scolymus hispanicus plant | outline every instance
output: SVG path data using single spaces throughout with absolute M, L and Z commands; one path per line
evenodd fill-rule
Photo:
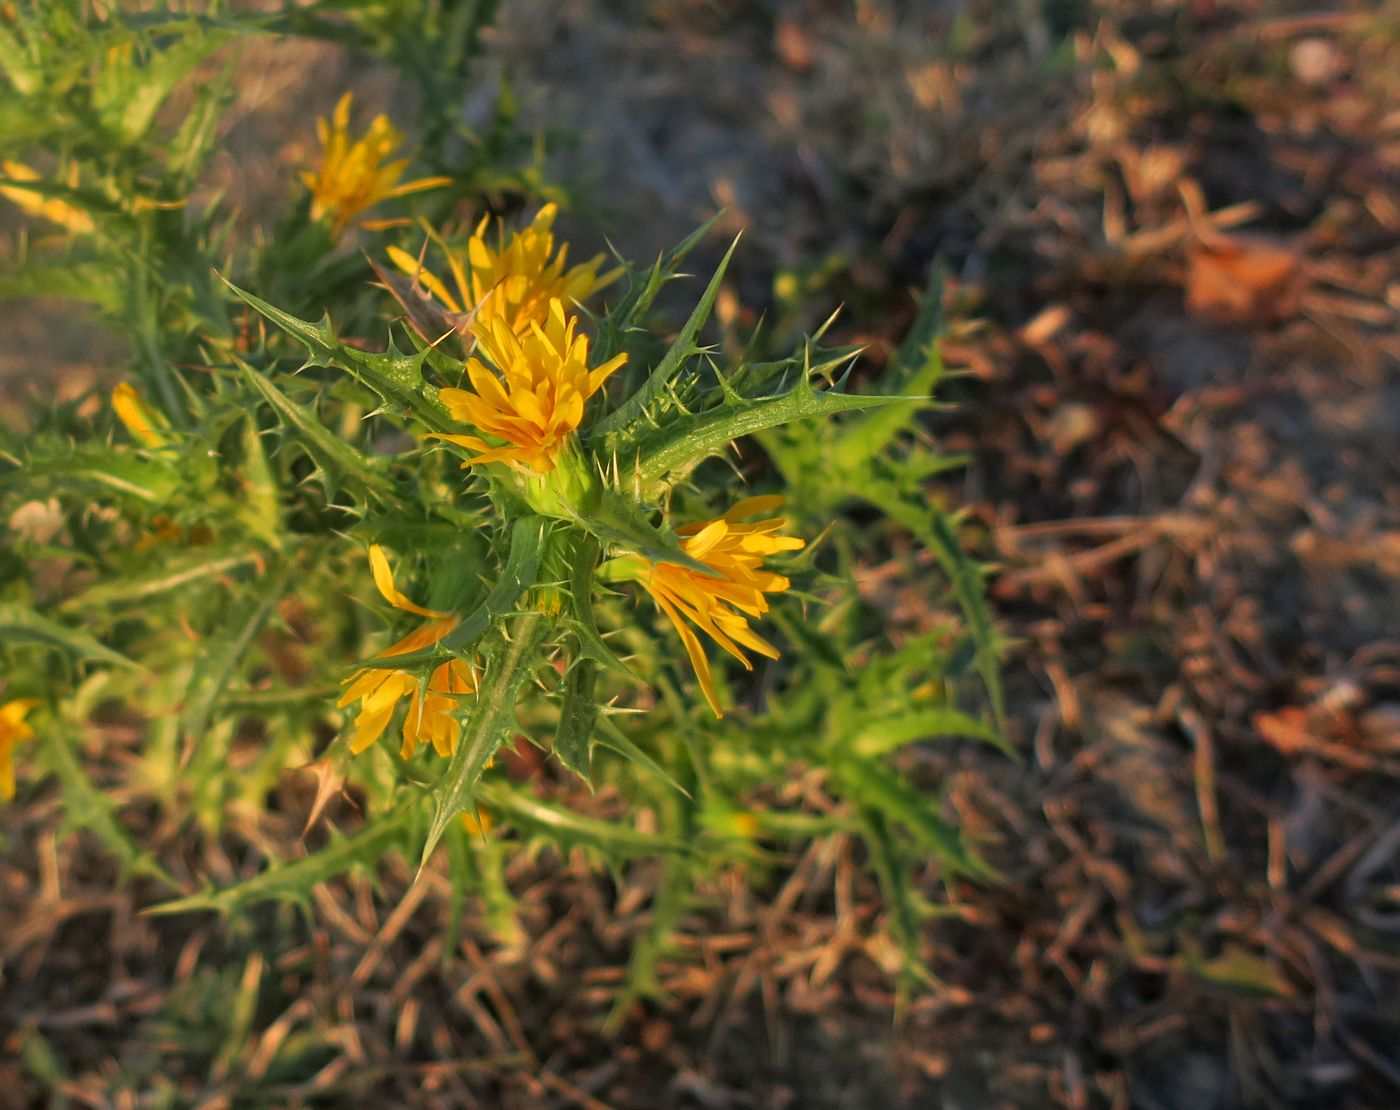
M 55 519 L 17 538 L 9 563 L 41 568 L 63 547 L 62 577 L 45 569 L 0 582 L 0 695 L 16 706 L 9 739 L 21 792 L 57 776 L 73 815 L 117 856 L 177 895 L 163 908 L 237 911 L 265 898 L 307 899 L 316 883 L 393 851 L 424 862 L 442 842 L 453 882 L 490 901 L 502 935 L 511 933 L 505 861 L 545 845 L 614 868 L 631 859 L 662 860 L 668 876 L 655 916 L 660 933 L 705 874 L 829 830 L 860 838 L 896 912 L 890 920 L 908 950 L 918 943 L 915 877 L 937 856 L 948 873 L 979 875 L 979 864 L 889 757 L 923 736 L 955 734 L 995 742 L 995 730 L 955 706 L 957 675 L 976 670 L 995 699 L 994 646 L 979 576 L 922 480 L 947 466 L 919 426 L 937 382 L 937 296 L 926 296 L 916 329 L 876 381 L 848 378 L 856 353 L 779 326 L 743 337 L 710 321 L 734 246 L 701 289 L 680 268 L 709 242 L 704 228 L 648 268 L 572 251 L 560 232 L 567 194 L 488 162 L 509 144 L 484 145 L 471 163 L 452 154 L 450 118 L 428 117 L 416 135 L 342 97 L 286 172 L 287 204 L 274 227 L 250 238 L 216 205 L 188 204 L 218 122 L 219 85 L 209 83 L 181 143 L 123 115 L 124 147 L 109 152 L 115 124 L 74 112 L 40 150 L 5 148 L 4 193 L 38 228 L 25 262 L 38 288 L 79 290 L 128 341 L 133 356 L 95 416 L 60 403 L 40 411 L 23 441 L 0 438 L 0 511 Z M 251 878 L 218 884 L 165 873 L 73 751 L 97 704 L 140 715 L 118 793 L 217 836 L 256 813 L 275 821 L 278 791 L 315 775 L 309 828 L 329 846 L 285 858 L 260 846 Z M 870 535 L 910 537 L 938 560 L 962 619 L 923 639 L 892 640 L 853 587 L 859 552 L 844 514 L 857 502 L 877 519 Z M 95 72 L 124 89 L 177 72 L 163 51 L 197 62 L 233 31 L 193 20 L 144 37 L 114 24 L 64 40 L 74 82 Z M 800 764 L 813 769 L 831 803 L 819 815 L 767 797 Z M 635 966 L 641 991 L 662 939 Z M 657 304 L 681 301 L 679 321 Z
M 643 371 L 626 374 L 633 354 L 618 348 L 693 242 L 646 274 L 622 267 L 603 274 L 601 257 L 571 266 L 553 231 L 556 209 L 551 204 L 515 230 L 480 221 L 461 247 L 434 230 L 430 238 L 447 281 L 400 247 L 392 250 L 380 276 L 404 307 L 410 349 L 371 354 L 339 341 L 331 321 L 300 321 L 241 288 L 237 295 L 306 348 L 309 364 L 342 370 L 375 396 L 382 416 L 398 419 L 424 450 L 451 453 L 461 478 L 443 492 L 451 500 L 486 499 L 483 522 L 500 567 L 478 601 L 452 608 L 420 606 L 396 590 L 381 546 L 368 550 L 375 583 L 388 604 L 425 622 L 353 674 L 341 704 L 357 706 L 351 747 L 363 751 L 400 711 L 404 754 L 426 739 L 447 762 L 433 791 L 434 817 L 424 852 L 430 851 L 449 822 L 473 804 L 479 782 L 500 748 L 520 731 L 515 705 L 532 677 L 559 706 L 553 751 L 566 766 L 587 774 L 595 732 L 611 710 L 598 698 L 600 672 L 636 679 L 595 618 L 595 594 L 622 589 L 650 598 L 669 622 L 713 715 L 725 713 L 705 639 L 751 670 L 750 654 L 778 659 L 779 649 L 754 628 L 790 581 L 773 562 L 805 546 L 780 517 L 781 495 L 735 498 L 704 519 L 674 513 L 676 486 L 742 435 L 798 421 L 907 401 L 845 392 L 834 379 L 851 354 L 839 351 L 814 364 L 810 354 L 763 367 L 721 368 L 698 341 L 723 277 L 728 253 L 677 338 Z M 620 303 L 600 318 L 586 317 L 589 300 L 627 274 Z M 432 571 L 432 550 L 413 550 L 373 524 L 376 506 L 366 505 L 366 528 Z M 626 382 L 614 397 L 607 385 Z

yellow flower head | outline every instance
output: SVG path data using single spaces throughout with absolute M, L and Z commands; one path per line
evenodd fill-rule
M 321 164 L 315 171 L 304 171 L 299 175 L 312 194 L 311 214 L 313 219 L 329 218 L 333 235 L 338 236 L 364 212 L 382 201 L 451 183 L 448 177 L 431 177 L 400 183 L 410 159 L 385 162 L 403 143 L 403 137 L 383 114 L 376 116 L 363 136 L 352 141 L 348 129 L 352 97 L 348 92 L 341 97 L 330 120 L 322 118 L 317 121 L 317 132 L 322 148 Z M 386 226 L 382 221 L 370 221 L 361 225 L 368 227 Z
M 12 757 L 14 747 L 18 742 L 29 739 L 33 734 L 33 729 L 25 720 L 28 713 L 41 703 L 32 699 L 16 699 L 0 705 L 0 800 L 9 801 L 15 795 L 15 779 Z
M 553 226 L 558 206 L 551 204 L 543 206 L 530 225 L 507 235 L 499 225 L 494 248 L 486 239 L 490 216 L 483 218 L 463 251 L 451 248 L 438 237 L 433 236 L 444 255 L 456 293 L 450 291 L 444 281 L 422 268 L 422 261 L 391 245 L 389 255 L 396 268 L 421 283 L 442 308 L 464 323 L 471 320 L 475 334 L 481 334 L 487 322 L 500 317 L 516 335 L 527 333 L 532 324 L 546 322 L 552 300 L 580 301 L 617 278 L 618 270 L 599 276 L 604 257 L 601 253 L 587 262 L 566 269 L 568 244 L 560 245 L 556 254 Z
M 476 435 L 434 435 L 479 453 L 463 466 L 492 462 L 516 463 L 541 474 L 554 470 L 560 450 L 582 421 L 587 400 L 600 389 L 608 377 L 626 363 L 626 354 L 618 355 L 592 371 L 588 367 L 589 339 L 578 332 L 576 317 L 566 317 L 563 301 L 552 299 L 544 325 L 533 322 L 525 333 L 517 337 L 504 318 L 494 317 L 479 335 L 478 349 L 491 361 L 499 375 L 474 356 L 465 365 L 474 391 L 446 388 L 439 393 L 454 419 L 474 426 L 482 433 L 506 442 L 495 447 Z
M 353 754 L 362 753 L 381 737 L 399 702 L 406 697 L 411 700 L 402 726 L 402 758 L 411 758 L 421 743 L 431 742 L 438 754 L 448 758 L 453 752 L 461 729 L 453 714 L 460 698 L 477 691 L 472 669 L 465 661 L 455 659 L 440 665 L 432 672 L 425 691 L 420 691 L 419 680 L 408 672 L 387 667 L 368 667 L 352 675 L 338 705 L 341 709 L 357 701 L 361 704 L 350 745 Z M 369 552 L 372 574 L 380 594 L 395 608 L 428 618 L 429 622 L 390 647 L 378 659 L 387 659 L 428 648 L 450 633 L 459 622 L 456 616 L 418 606 L 395 588 L 390 567 L 381 547 L 374 545 Z
M 740 523 L 744 518 L 772 511 L 783 502 L 780 496 L 765 496 L 741 500 L 719 519 L 691 523 L 676 530 L 686 554 L 710 567 L 719 577 L 709 577 L 683 566 L 664 562 L 648 565 L 627 557 L 622 573 L 639 581 L 680 634 L 705 696 L 716 716 L 722 716 L 709 663 L 701 643 L 690 624 L 702 631 L 749 669 L 753 669 L 742 649 L 747 648 L 769 658 L 778 658 L 778 650 L 751 630 L 748 618 L 760 618 L 770 609 L 765 594 L 783 591 L 791 585 L 786 577 L 763 570 L 763 559 L 778 552 L 799 550 L 806 545 L 801 539 L 777 534 L 787 521 L 781 518 L 763 519 L 753 523 Z
M 13 161 L 2 161 L 0 165 L 0 175 L 11 180 L 11 184 L 0 185 L 0 193 L 27 214 L 41 217 L 76 233 L 88 233 L 93 231 L 95 226 L 92 219 L 85 211 L 59 198 L 12 182 L 35 182 L 40 180 L 40 175 L 27 165 Z M 70 188 L 77 184 L 75 175 L 69 182 Z
M 169 426 L 164 415 L 151 407 L 131 384 L 123 382 L 114 387 L 111 400 L 114 412 L 133 438 L 149 448 L 161 448 L 166 442 L 163 430 Z

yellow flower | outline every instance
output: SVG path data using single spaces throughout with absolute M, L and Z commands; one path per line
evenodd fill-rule
M 16 699 L 0 705 L 0 800 L 9 801 L 15 795 L 15 779 L 12 757 L 14 747 L 18 742 L 29 739 L 33 734 L 33 729 L 25 721 L 26 715 L 41 703 L 32 699 Z
M 317 121 L 317 132 L 322 148 L 321 165 L 314 171 L 304 171 L 299 175 L 312 194 L 312 219 L 330 218 L 333 236 L 338 236 L 366 210 L 385 200 L 448 184 L 452 179 L 438 176 L 399 183 L 411 160 L 384 161 L 403 143 L 403 137 L 383 114 L 376 116 L 363 136 L 352 141 L 348 130 L 352 96 L 348 91 L 340 99 L 330 120 L 322 118 Z M 372 228 L 386 226 L 385 221 L 367 221 L 361 225 Z
M 114 387 L 111 400 L 114 412 L 130 434 L 145 446 L 151 448 L 161 448 L 167 441 L 161 431 L 169 426 L 164 415 L 150 407 L 138 391 L 130 383 L 123 382 Z
M 740 523 L 744 518 L 774 510 L 783 502 L 780 496 L 765 496 L 741 500 L 719 519 L 691 523 L 676 530 L 686 554 L 710 567 L 719 577 L 709 577 L 680 565 L 663 562 L 649 565 L 634 557 L 623 557 L 618 575 L 639 581 L 680 634 L 707 701 L 717 717 L 723 715 L 715 689 L 711 669 L 702 645 L 690 624 L 702 631 L 749 669 L 753 669 L 742 648 L 748 649 L 770 658 L 778 658 L 778 650 L 751 630 L 748 618 L 760 618 L 770 609 L 765 594 L 786 590 L 790 585 L 788 578 L 763 570 L 763 559 L 778 552 L 799 550 L 806 545 L 801 539 L 777 534 L 787 521 L 773 517 L 752 523 Z
M 625 353 L 592 370 L 588 368 L 589 339 L 577 331 L 577 317 L 566 317 L 562 300 L 552 299 L 544 325 L 534 322 L 522 336 L 515 335 L 504 318 L 494 317 L 479 336 L 479 348 L 499 372 L 499 376 L 476 356 L 469 359 L 465 368 L 475 392 L 450 388 L 439 393 L 455 420 L 474 425 L 482 433 L 505 441 L 505 445 L 493 447 L 477 435 L 433 435 L 479 453 L 463 467 L 490 462 L 505 462 L 525 466 L 540 474 L 552 471 L 563 446 L 582 421 L 587 400 L 601 388 L 606 379 L 626 362 Z
M 354 755 L 363 752 L 380 738 L 401 699 L 411 699 L 402 727 L 402 758 L 411 758 L 421 743 L 430 742 L 440 756 L 451 756 L 461 729 L 453 714 L 460 698 L 477 691 L 472 669 L 465 661 L 454 659 L 440 665 L 432 672 L 425 691 L 420 692 L 419 679 L 405 671 L 384 667 L 366 667 L 347 680 L 349 687 L 337 704 L 341 709 L 357 701 L 361 704 L 350 745 Z M 368 550 L 373 578 L 382 596 L 395 608 L 428 618 L 429 622 L 399 641 L 377 658 L 386 659 L 428 648 L 450 633 L 459 622 L 456 616 L 418 606 L 395 588 L 390 568 L 382 548 L 376 545 Z
M 0 165 L 0 175 L 10 179 L 12 183 L 0 186 L 0 194 L 15 204 L 27 214 L 41 217 L 77 233 L 93 232 L 95 226 L 90 216 L 81 209 L 57 197 L 47 195 L 32 188 L 14 184 L 15 181 L 32 182 L 40 180 L 40 175 L 27 165 L 13 161 L 2 161 Z M 75 179 L 70 182 L 70 187 L 76 184 Z
M 500 317 L 516 335 L 527 333 L 532 324 L 546 322 L 552 300 L 580 301 L 617 278 L 619 271 L 598 275 L 604 257 L 601 253 L 587 262 L 566 269 L 568 244 L 561 244 L 556 255 L 552 226 L 558 207 L 550 203 L 539 210 L 531 224 L 507 236 L 499 226 L 494 249 L 487 241 L 486 233 L 491 217 L 482 218 L 464 252 L 450 247 L 436 235 L 432 236 L 444 254 L 456 292 L 455 296 L 441 279 L 423 269 L 421 260 L 396 247 L 389 247 L 389 256 L 397 268 L 425 287 L 446 311 L 457 317 L 459 326 L 471 320 L 474 333 L 480 334 L 487 322 Z

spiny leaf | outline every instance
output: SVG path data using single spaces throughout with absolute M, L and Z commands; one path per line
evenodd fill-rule
M 934 407 L 932 395 L 942 377 L 943 365 L 934 334 L 938 325 L 938 301 L 929 299 L 925 304 L 918 321 L 886 377 L 888 388 L 898 390 L 901 395 L 897 403 L 846 422 L 838 430 L 833 441 L 826 449 L 827 456 L 838 471 L 850 471 L 863 465 L 890 447 L 902 435 L 915 430 L 919 413 Z M 915 343 L 915 336 L 928 336 Z M 926 311 L 933 319 L 924 321 Z
M 594 724 L 599 712 L 595 696 L 597 666 L 591 659 L 575 657 L 565 674 L 559 719 L 553 747 L 555 753 L 563 765 L 588 781 L 591 773 L 591 744 Z
M 301 859 L 275 864 L 251 879 L 219 890 L 211 890 L 156 905 L 143 912 L 153 915 L 170 915 L 195 911 L 211 911 L 233 916 L 254 905 L 268 901 L 306 902 L 316 885 L 344 874 L 356 868 L 368 868 L 374 865 L 383 853 L 400 843 L 413 843 L 421 816 L 419 800 L 415 798 L 399 810 L 378 816 L 368 825 Z
M 599 716 L 596 722 L 595 743 L 612 751 L 657 777 L 683 795 L 690 798 L 689 792 L 657 762 L 616 726 L 606 713 Z
M 19 603 L 0 603 L 0 641 L 7 644 L 24 643 L 38 643 L 63 650 L 77 658 L 87 659 L 140 670 L 139 664 L 102 644 L 88 633 L 65 626 Z
M 422 380 L 422 366 L 426 352 L 405 355 L 393 348 L 379 355 L 344 345 L 336 336 L 328 314 L 316 323 L 302 320 L 243 290 L 221 277 L 227 287 L 242 300 L 305 347 L 311 364 L 339 368 L 358 377 L 387 403 L 404 408 L 429 430 L 442 431 L 452 427 L 446 407 L 439 399 L 437 389 Z
M 865 834 L 863 838 L 890 915 L 891 932 L 904 957 L 904 974 L 914 980 L 927 982 L 931 978 L 920 957 L 920 939 L 926 908 L 907 869 L 900 860 L 894 837 L 887 821 L 879 810 L 871 807 L 862 807 L 859 811 L 860 822 Z
M 613 1033 L 619 1029 L 638 998 L 657 998 L 663 993 L 656 967 L 674 944 L 675 932 L 694 889 L 694 875 L 691 861 L 682 857 L 672 856 L 664 861 L 658 887 L 652 901 L 649 926 L 646 932 L 634 945 L 625 984 L 618 993 L 604 1025 L 605 1032 Z
M 435 644 L 420 651 L 392 656 L 394 668 L 402 669 L 428 665 L 435 666 L 453 657 L 466 654 L 496 621 L 513 612 L 520 597 L 536 581 L 548 522 L 539 516 L 522 517 L 513 525 L 506 562 L 496 583 L 477 607 L 459 622 L 452 632 Z
M 33 41 L 24 42 L 4 25 L 0 25 L 0 68 L 17 92 L 24 96 L 30 96 L 37 92 L 43 83 L 43 70 L 41 53 Z
M 253 590 L 252 595 L 232 611 L 230 622 L 216 634 L 207 638 L 207 648 L 200 652 L 185 693 L 182 721 L 189 743 L 204 754 L 204 758 L 195 760 L 211 772 L 218 766 L 207 746 L 200 747 L 211 712 L 255 638 L 274 611 L 275 606 L 288 589 L 294 568 L 289 562 L 266 571 Z
M 1004 728 L 1005 706 L 1000 676 L 998 639 L 987 603 L 982 572 L 964 550 L 945 514 L 927 501 L 917 502 L 890 483 L 872 479 L 848 491 L 879 508 L 909 531 L 932 552 L 949 581 L 977 647 L 975 667 L 987 690 L 998 725 Z
M 713 307 L 725 272 L 739 240 L 737 235 L 722 259 L 704 293 L 673 344 L 648 378 L 624 404 L 597 424 L 594 434 L 598 436 L 610 436 L 641 421 L 647 408 L 666 388 L 688 359 L 697 353 L 695 342 Z
M 681 418 L 668 425 L 659 441 L 646 447 L 637 460 L 637 474 L 645 484 L 670 475 L 674 480 L 683 477 L 700 462 L 733 440 L 763 430 L 809 418 L 899 404 L 909 404 L 909 398 L 853 395 L 833 390 L 816 391 L 801 384 L 779 396 L 755 400 Z
M 243 421 L 241 483 L 243 496 L 241 500 L 239 518 L 250 531 L 269 544 L 276 545 L 280 543 L 280 490 L 267 457 L 255 418 L 251 414 Z
M 499 814 L 522 832 L 534 832 L 553 842 L 564 852 L 576 847 L 595 852 L 607 860 L 646 858 L 662 854 L 685 853 L 685 846 L 677 840 L 642 831 L 624 821 L 611 821 L 583 816 L 570 809 L 542 802 L 528 792 L 495 783 L 481 786 L 479 794 L 487 808 Z
M 613 306 L 600 324 L 598 339 L 594 354 L 598 363 L 605 362 L 621 350 L 624 337 L 630 329 L 640 326 L 660 291 L 667 282 L 676 278 L 679 266 L 710 230 L 719 217 L 717 213 L 689 235 L 677 246 L 663 257 L 659 257 L 647 273 L 644 281 L 637 281 L 638 274 L 627 266 L 628 290 L 619 303 Z
M 393 493 L 392 483 L 372 465 L 370 460 L 328 430 L 318 417 L 289 398 L 263 374 L 246 364 L 239 364 L 245 377 L 270 404 L 281 421 L 296 432 L 294 441 L 304 449 L 318 465 L 322 483 L 328 498 L 333 498 L 338 486 L 343 485 L 359 496 L 382 500 L 389 499 Z
M 198 21 L 191 20 L 170 28 L 180 36 L 164 50 L 150 50 L 149 56 L 137 61 L 128 55 L 112 52 L 94 76 L 91 99 L 103 126 L 120 144 L 131 145 L 138 143 L 150 128 L 160 107 L 187 73 L 231 37 L 226 31 L 203 32 Z
M 594 582 L 601 546 L 596 537 L 586 536 L 576 549 L 569 594 L 572 619 L 563 621 L 576 640 L 579 655 L 639 685 L 644 685 L 642 679 L 613 653 L 598 631 L 593 613 L 593 596 Z
M 18 267 L 12 263 L 8 267 L 8 272 L 0 276 L 0 299 L 48 295 L 83 301 L 110 312 L 118 311 L 123 302 L 123 292 L 120 287 L 120 273 L 91 262 L 68 262 L 42 265 L 32 262 Z
M 995 873 L 990 866 L 970 852 L 956 829 L 936 814 L 932 799 L 916 790 L 894 772 L 872 762 L 841 759 L 833 763 L 832 770 L 840 791 L 862 806 L 877 811 L 887 819 L 903 826 L 912 834 L 917 844 L 936 858 L 948 874 L 982 878 L 989 878 Z
M 143 875 L 161 882 L 177 890 L 179 885 L 167 874 L 150 854 L 142 849 L 117 817 L 116 807 L 110 796 L 91 781 L 76 750 L 73 737 L 61 729 L 46 731 L 47 741 L 45 750 L 54 771 L 62 783 L 65 821 L 71 826 L 88 830 L 118 859 L 125 873 Z
M 59 607 L 59 612 L 90 614 L 103 607 L 141 601 L 225 575 L 231 571 L 257 562 L 264 554 L 256 548 L 231 549 L 226 548 L 204 548 L 163 558 L 160 566 L 153 570 L 101 582 L 82 593 L 66 600 Z
M 449 765 L 432 794 L 434 810 L 419 866 L 425 865 L 450 822 L 471 805 L 485 766 L 514 732 L 516 704 L 520 690 L 538 662 L 538 650 L 546 630 L 543 618 L 537 611 L 523 614 L 510 624 L 509 639 L 501 629 L 495 630 L 493 643 L 483 648 L 486 663 L 480 686 L 471 706 Z
M 445 840 L 450 856 L 451 908 L 443 940 L 445 950 L 454 950 L 461 926 L 462 906 L 468 894 L 476 895 L 480 902 L 483 922 L 488 932 L 499 944 L 508 949 L 516 949 L 525 943 L 527 935 L 520 919 L 519 903 L 511 891 L 506 876 L 506 863 L 515 856 L 516 844 L 458 825 L 450 826 Z
M 238 987 L 231 998 L 225 1001 L 228 1016 L 226 1034 L 210 1068 L 210 1080 L 215 1083 L 223 1082 L 239 1058 L 247 1050 L 249 1036 L 255 1019 L 260 985 L 266 966 L 262 953 L 254 952 L 247 960 Z
M 606 544 L 613 545 L 638 553 L 653 562 L 666 562 L 686 567 L 708 577 L 719 577 L 713 568 L 687 554 L 674 534 L 664 527 L 653 525 L 642 508 L 635 500 L 612 489 L 603 489 L 596 505 L 587 516 L 578 518 L 577 524 Z
M 851 753 L 866 758 L 878 758 L 889 754 L 910 743 L 931 737 L 964 736 L 984 741 L 1009 755 L 1015 754 L 998 731 L 986 723 L 951 707 L 940 707 L 922 710 L 913 710 L 877 719 L 863 726 L 849 741 Z
M 139 457 L 129 453 L 101 447 L 76 447 L 61 454 L 37 455 L 27 458 L 22 468 L 12 473 L 0 475 L 0 489 L 35 478 L 51 478 L 58 482 L 101 487 L 148 502 L 159 504 L 168 500 L 181 484 L 180 474 L 173 464 Z

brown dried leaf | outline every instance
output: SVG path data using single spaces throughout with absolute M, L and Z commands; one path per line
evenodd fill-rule
M 1294 756 L 1310 749 L 1314 744 L 1307 711 L 1297 706 L 1287 706 L 1274 713 L 1261 712 L 1254 714 L 1253 723 L 1261 738 L 1285 756 Z
M 416 280 L 388 270 L 366 255 L 367 260 L 382 285 L 398 302 L 403 309 L 408 323 L 426 342 L 436 345 L 450 334 L 457 333 L 465 344 L 470 344 L 472 324 L 476 313 L 460 314 L 449 312 L 436 302 Z
M 777 22 L 774 45 L 777 53 L 784 63 L 797 70 L 807 70 L 812 66 L 814 54 L 810 38 L 796 21 L 785 19 Z
M 1299 259 L 1295 251 L 1263 238 L 1211 234 L 1209 241 L 1197 240 L 1187 250 L 1186 306 L 1193 315 L 1216 322 L 1265 324 L 1286 319 L 1297 313 L 1302 284 Z

